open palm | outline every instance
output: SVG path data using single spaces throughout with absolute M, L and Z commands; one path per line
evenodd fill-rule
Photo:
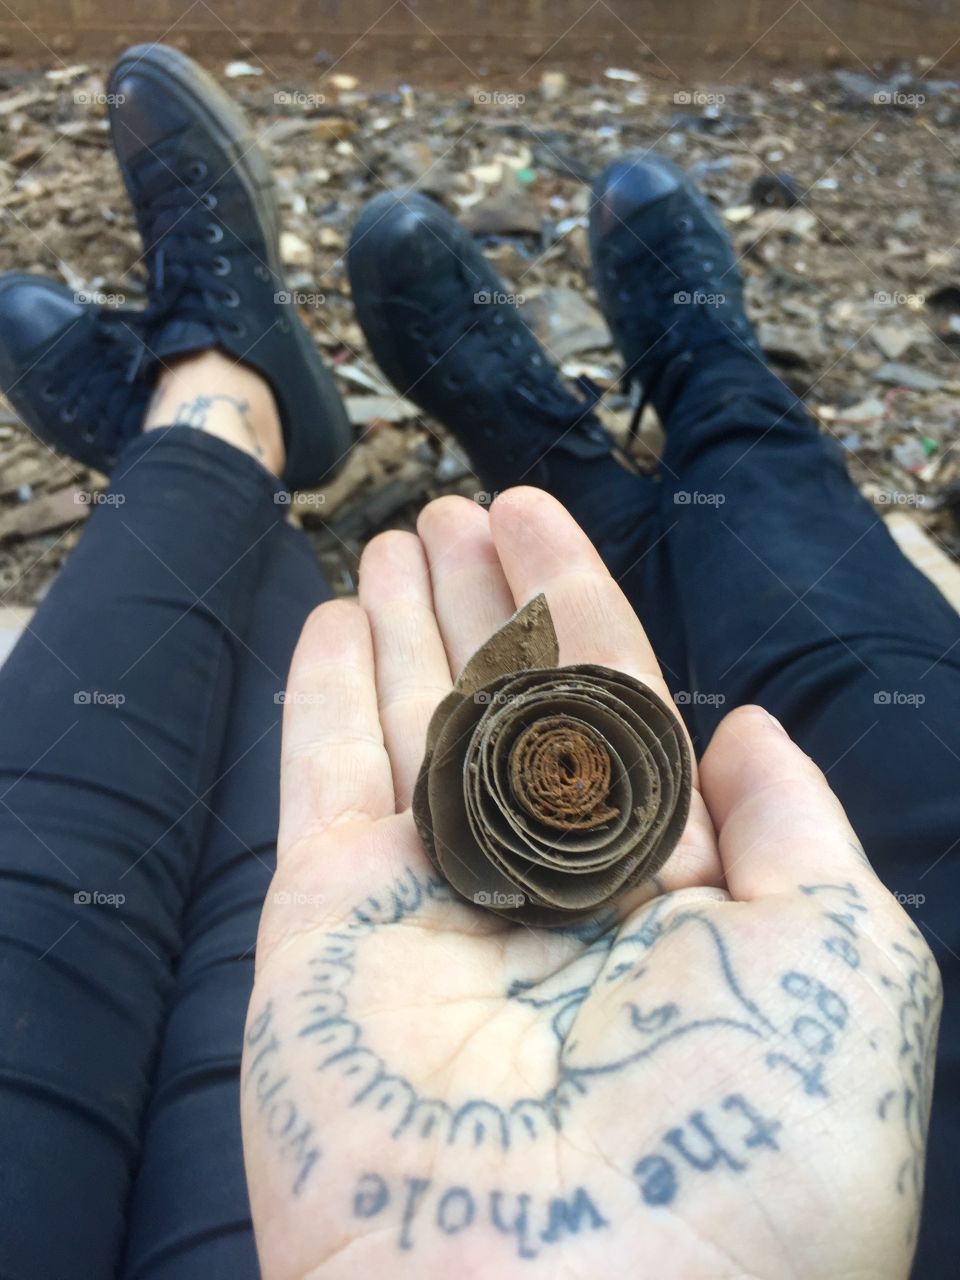
M 764 711 L 744 707 L 725 718 L 704 758 L 685 836 L 657 880 L 587 922 L 552 932 L 514 925 L 460 901 L 433 873 L 408 810 L 431 713 L 471 654 L 523 603 L 543 590 L 556 623 L 562 664 L 592 662 L 624 670 L 669 697 L 641 625 L 582 532 L 556 502 L 537 490 L 513 490 L 486 512 L 463 499 L 441 499 L 424 510 L 419 535 L 385 534 L 366 549 L 359 602 L 322 605 L 304 628 L 286 694 L 279 868 L 263 913 L 243 1064 L 244 1145 L 264 1278 L 602 1276 L 612 1267 L 659 1279 L 906 1276 L 917 1222 L 940 981 L 927 946 L 874 876 L 824 778 Z

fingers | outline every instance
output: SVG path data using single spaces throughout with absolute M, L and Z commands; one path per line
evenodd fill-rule
M 624 671 L 651 687 L 672 708 L 673 702 L 652 648 L 632 606 L 612 578 L 589 539 L 563 507 L 545 492 L 531 488 L 510 489 L 492 504 L 489 527 L 517 608 L 541 591 L 546 594 L 558 636 L 561 664 L 592 663 Z M 665 892 L 697 885 L 721 885 L 722 874 L 712 826 L 702 801 L 694 791 L 687 827 L 676 850 L 657 879 L 656 891 Z
M 375 659 L 377 696 L 384 741 L 390 758 L 397 809 L 408 807 L 424 751 L 426 732 L 434 708 L 451 687 L 450 671 L 434 611 L 429 570 L 423 547 L 415 534 L 396 531 L 382 534 L 369 543 L 361 559 L 359 600 L 370 621 Z
M 495 501 L 490 512 L 490 525 L 497 551 L 517 607 L 542 591 L 546 594 L 559 639 L 561 664 L 594 663 L 620 669 L 643 681 L 673 705 L 652 648 L 634 610 L 612 578 L 590 540 L 560 503 L 543 491 L 524 487 L 510 490 Z
M 486 510 L 465 498 L 450 496 L 438 499 L 424 508 L 418 521 L 418 529 L 427 557 L 437 618 L 448 656 L 451 674 L 457 677 L 470 657 L 515 611 L 513 596 L 501 567 Z
M 375 684 L 373 648 L 368 621 L 362 609 L 348 601 L 331 601 L 318 607 L 307 619 L 293 658 L 285 697 L 281 773 L 281 811 L 278 853 L 280 858 L 296 843 L 337 823 L 362 818 L 375 819 L 394 812 L 394 795 L 390 766 L 380 728 Z
M 719 836 L 721 857 L 728 889 L 736 900 L 747 900 L 791 890 L 806 884 L 875 880 L 841 806 L 820 770 L 791 740 L 781 726 L 759 707 L 741 707 L 726 716 L 716 731 L 701 762 L 701 789 Z

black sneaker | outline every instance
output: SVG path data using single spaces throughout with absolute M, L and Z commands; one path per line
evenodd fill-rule
M 436 202 L 416 193 L 383 193 L 367 204 L 354 228 L 348 252 L 348 266 L 356 314 L 376 361 L 394 386 L 454 434 L 468 454 L 478 475 L 490 489 L 523 482 L 548 487 L 551 459 L 558 455 L 581 460 L 610 454 L 615 444 L 591 411 L 596 398 L 585 383 L 586 400 L 571 394 L 519 313 L 502 281 L 468 234 Z
M 279 252 L 279 218 L 270 171 L 240 111 L 211 77 L 182 53 L 160 44 L 146 44 L 126 50 L 112 70 L 108 85 L 113 142 L 142 236 L 150 283 L 145 336 L 155 363 L 216 347 L 254 369 L 268 381 L 278 406 L 287 452 L 285 480 L 292 488 L 313 486 L 329 476 L 349 451 L 351 432 L 343 403 L 286 290 Z
M 762 360 L 758 343 L 744 311 L 741 278 L 730 239 L 710 203 L 677 166 L 657 154 L 637 152 L 611 163 L 595 181 L 590 216 L 590 244 L 595 284 L 602 310 L 626 362 L 625 381 L 639 383 L 644 393 L 634 421 L 648 400 L 653 401 L 662 419 L 682 379 L 693 363 L 730 349 Z
M 45 443 L 99 471 L 109 473 L 124 444 L 140 433 L 151 390 L 136 374 L 144 352 L 138 331 L 139 317 L 133 312 L 102 308 L 86 296 L 42 276 L 12 273 L 0 276 L 0 387 L 23 421 Z

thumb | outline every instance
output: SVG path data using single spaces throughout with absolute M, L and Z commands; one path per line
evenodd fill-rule
M 879 885 L 842 807 L 819 768 L 789 737 L 781 725 L 759 706 L 743 706 L 726 715 L 716 731 L 701 762 L 701 790 L 716 829 L 727 887 L 734 900 L 748 900 L 792 890 L 801 884 L 863 882 L 865 877 Z

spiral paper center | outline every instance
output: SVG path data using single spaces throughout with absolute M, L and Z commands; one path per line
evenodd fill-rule
M 529 726 L 519 735 L 510 752 L 509 767 L 511 788 L 518 803 L 532 818 L 550 827 L 567 830 L 596 828 L 616 817 L 617 809 L 608 803 L 612 770 L 610 754 L 602 737 L 585 723 L 559 716 L 541 718 Z

